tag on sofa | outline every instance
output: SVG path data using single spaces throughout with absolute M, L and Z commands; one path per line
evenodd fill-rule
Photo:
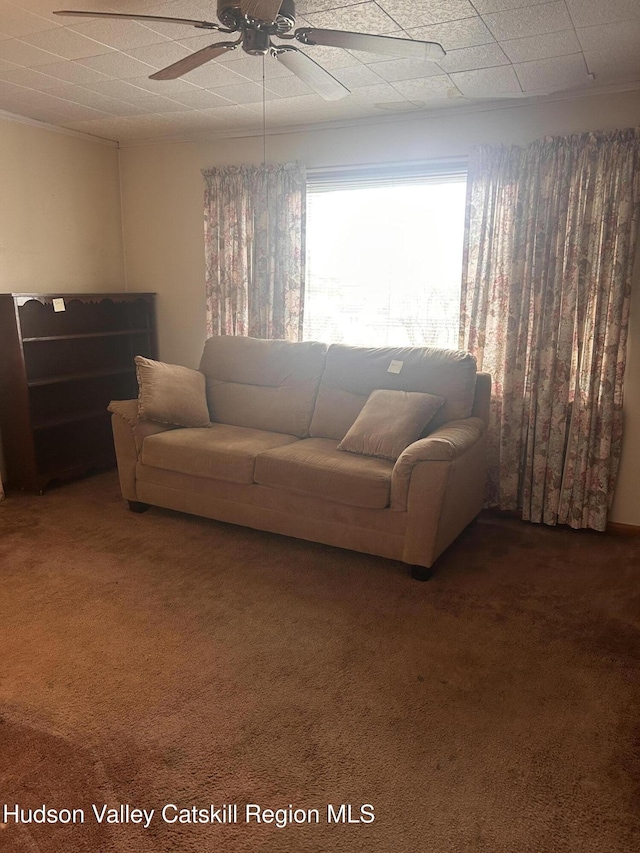
M 387 372 L 395 374 L 399 374 L 403 368 L 404 362 L 399 360 L 391 360 L 390 364 Z
M 66 309 L 65 302 L 63 298 L 53 298 L 53 308 L 54 312 L 64 312 Z

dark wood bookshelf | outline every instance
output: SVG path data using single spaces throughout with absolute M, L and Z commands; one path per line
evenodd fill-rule
M 64 374 L 33 380 L 27 382 L 28 387 L 35 387 L 65 382 L 71 382 L 108 376 L 113 376 L 130 373 L 130 369 L 126 368 L 110 369 L 97 370 L 73 374 Z
M 114 465 L 115 457 L 107 406 L 112 399 L 129 399 L 138 395 L 134 359 L 137 354 L 157 359 L 155 312 L 155 295 L 150 293 L 69 294 L 14 293 L 0 295 L 0 429 L 7 472 L 7 485 L 40 492 L 53 480 L 69 478 Z

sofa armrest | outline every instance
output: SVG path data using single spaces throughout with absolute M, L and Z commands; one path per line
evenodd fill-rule
M 405 449 L 397 460 L 392 473 L 391 492 L 391 509 L 397 511 L 406 511 L 412 471 L 417 464 L 424 462 L 452 462 L 468 450 L 482 437 L 486 428 L 483 420 L 477 417 L 448 422 L 437 429 L 427 437 L 414 442 Z
M 112 401 L 107 410 L 112 413 L 112 425 L 118 470 L 122 494 L 126 500 L 137 501 L 135 470 L 144 440 L 148 436 L 176 428 L 175 427 L 138 419 L 138 400 L 128 400 L 126 401 Z
M 117 415 L 127 422 L 131 427 L 135 427 L 138 419 L 138 399 L 132 400 L 121 400 L 111 401 L 108 407 L 108 411 L 113 414 Z
M 108 411 L 122 419 L 129 425 L 136 449 L 136 457 L 140 454 L 144 440 L 148 436 L 179 428 L 174 425 L 162 424 L 155 422 L 138 418 L 138 400 L 115 401 L 112 401 L 108 407 Z

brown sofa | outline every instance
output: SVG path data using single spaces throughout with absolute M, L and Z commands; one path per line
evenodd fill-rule
M 490 376 L 476 373 L 475 361 L 469 353 L 423 348 L 366 348 L 308 342 L 295 343 L 226 336 L 208 339 L 199 368 L 206 378 L 207 402 L 212 423 L 211 428 L 177 428 L 138 418 L 138 401 L 117 401 L 110 406 L 122 494 L 135 512 L 153 505 L 380 556 L 409 564 L 416 579 L 427 579 L 438 556 L 481 511 L 484 493 L 486 437 L 490 392 Z M 410 444 L 395 462 L 336 450 L 374 388 L 424 392 L 445 398 L 444 404 L 427 427 L 428 435 Z M 400 373 L 388 372 L 391 361 L 402 362 Z

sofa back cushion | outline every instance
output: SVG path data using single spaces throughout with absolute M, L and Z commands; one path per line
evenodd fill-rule
M 470 353 L 432 348 L 370 348 L 333 345 L 327 351 L 325 368 L 310 429 L 310 436 L 342 440 L 358 416 L 372 391 L 376 389 L 400 390 L 410 392 L 420 392 L 443 397 L 446 401 L 428 425 L 429 431 L 446 422 L 470 416 L 473 407 L 476 372 L 476 360 Z
M 304 437 L 308 434 L 319 384 L 325 364 L 326 345 L 318 342 L 292 342 L 228 336 L 218 336 L 207 339 L 199 369 L 206 376 L 207 398 L 212 422 L 228 424 Z

